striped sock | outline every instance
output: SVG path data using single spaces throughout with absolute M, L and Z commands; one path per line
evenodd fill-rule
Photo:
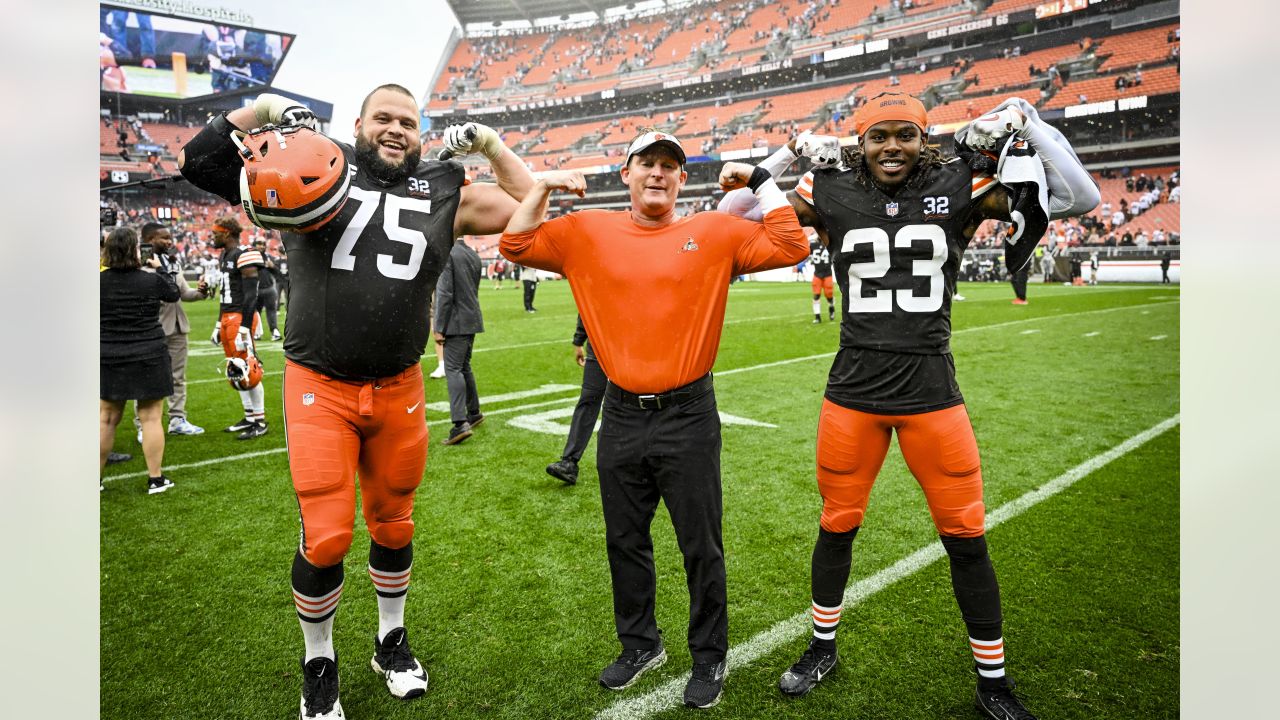
M 823 645 L 834 645 L 837 626 L 839 625 L 842 609 L 842 605 L 831 607 L 821 605 L 815 600 L 812 604 L 811 610 L 813 627 L 813 637 Z
M 1005 659 L 1003 641 L 1002 637 L 994 640 L 980 640 L 970 637 L 970 645 L 980 677 L 990 679 L 1003 678 L 1005 674 Z
M 404 615 L 405 604 L 410 583 L 412 563 L 412 543 L 403 548 L 392 549 L 379 545 L 376 541 L 371 543 L 368 568 L 368 572 L 376 592 L 379 615 L 379 627 L 377 635 L 379 642 L 393 629 L 405 626 Z
M 327 568 L 319 568 L 310 564 L 299 550 L 295 557 L 292 575 L 293 599 L 304 637 L 306 651 L 304 662 L 321 656 L 336 659 L 332 639 L 332 630 L 343 587 L 343 569 L 341 563 Z

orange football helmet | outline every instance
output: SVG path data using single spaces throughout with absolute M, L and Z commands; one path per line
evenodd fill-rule
M 264 373 L 263 366 L 256 356 L 250 355 L 245 359 L 234 357 L 227 360 L 226 374 L 229 382 L 233 389 L 240 390 L 249 390 L 260 384 Z
M 250 221 L 263 228 L 299 233 L 306 233 L 320 228 L 340 211 L 348 196 L 350 175 L 345 155 L 337 144 L 322 134 L 303 126 L 277 127 L 269 125 L 250 131 L 242 140 L 233 133 L 232 137 L 239 149 L 244 164 L 240 176 L 240 192 L 242 205 Z

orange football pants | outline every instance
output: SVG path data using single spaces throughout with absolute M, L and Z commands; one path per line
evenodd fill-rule
M 229 358 L 237 357 L 243 359 L 247 359 L 248 355 L 247 351 L 240 351 L 235 348 L 235 341 L 242 323 L 242 313 L 236 312 L 223 312 L 220 317 L 220 337 L 225 356 Z M 256 334 L 261 323 L 258 314 L 254 313 L 251 333 Z
M 824 294 L 827 299 L 833 298 L 833 279 L 831 275 L 824 278 L 814 276 L 811 282 L 812 292 L 816 299 L 819 294 Z
M 363 383 L 338 380 L 286 360 L 283 387 L 286 436 L 290 470 L 302 521 L 302 552 L 307 561 L 320 568 L 340 564 L 352 541 L 355 514 L 357 473 L 363 514 L 371 538 L 384 548 L 399 549 L 411 543 L 414 527 L 412 516 L 414 494 L 424 476 L 428 445 L 421 366 L 416 364 L 395 376 Z
M 872 414 L 842 407 L 824 399 L 819 421 L 817 445 L 817 480 L 823 500 L 821 527 L 831 532 L 845 532 L 862 525 L 872 487 L 886 457 L 892 433 L 896 430 L 904 459 L 923 490 L 936 528 L 940 535 L 958 537 L 977 537 L 984 533 L 985 511 L 979 454 L 975 436 L 964 405 L 919 414 L 891 415 Z

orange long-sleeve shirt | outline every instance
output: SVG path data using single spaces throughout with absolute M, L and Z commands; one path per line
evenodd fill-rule
M 500 246 L 503 255 L 520 264 L 562 274 L 568 279 L 585 327 L 605 373 L 617 386 L 637 394 L 660 393 L 688 384 L 709 372 L 717 356 L 730 280 L 735 275 L 793 265 L 808 256 L 808 242 L 790 206 L 775 209 L 757 223 L 716 211 L 699 213 L 660 228 L 638 226 L 627 211 L 586 210 L 553 219 L 526 233 L 503 233 Z

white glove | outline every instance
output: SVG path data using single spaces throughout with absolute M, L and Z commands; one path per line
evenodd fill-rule
M 301 125 L 314 130 L 316 126 L 316 118 L 313 112 L 297 101 L 274 93 L 265 93 L 258 96 L 253 103 L 256 121 L 260 127 L 269 124 L 280 126 L 293 125 Z
M 215 325 L 210 339 L 211 343 L 215 345 L 221 345 L 221 340 L 220 325 Z
M 497 158 L 505 146 L 496 131 L 483 124 L 469 122 L 461 125 L 449 125 L 444 132 L 444 147 L 455 156 L 461 156 L 479 152 L 491 160 Z
M 241 326 L 235 340 L 235 349 L 240 352 L 244 352 L 252 349 L 252 340 L 250 336 L 251 331 L 248 327 Z
M 806 130 L 796 138 L 796 150 L 801 156 L 809 158 L 816 168 L 829 168 L 837 166 L 841 159 L 841 152 L 838 139 L 834 136 L 824 135 L 818 135 Z
M 963 141 L 970 148 L 980 150 L 993 150 L 1001 146 L 1004 140 L 1009 134 L 1021 131 L 1026 125 L 1026 116 L 1015 106 L 1008 106 L 1000 110 L 984 115 L 971 122 Z

